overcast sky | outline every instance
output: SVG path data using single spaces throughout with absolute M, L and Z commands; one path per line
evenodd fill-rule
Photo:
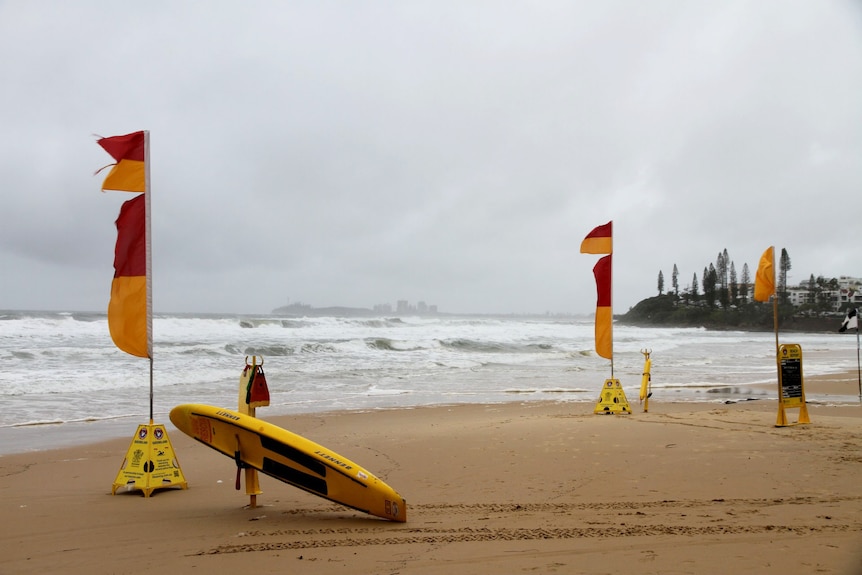
M 290 302 L 368 307 L 401 299 L 437 305 L 444 312 L 593 312 L 597 298 L 592 268 L 599 256 L 578 253 L 581 241 L 595 226 L 614 221 L 614 312 L 619 313 L 656 293 L 660 269 L 669 290 L 674 263 L 682 290 L 726 249 L 739 274 L 747 262 L 752 275 L 765 248 L 788 249 L 792 284 L 816 276 L 862 275 L 862 3 L 855 1 L 443 1 L 62 1 L 0 0 L 0 309 L 105 311 L 110 293 L 117 213 L 130 194 L 99 192 L 105 173 L 92 174 L 113 160 L 96 144 L 96 137 L 150 130 L 151 150 L 154 309 L 158 312 L 264 313 Z

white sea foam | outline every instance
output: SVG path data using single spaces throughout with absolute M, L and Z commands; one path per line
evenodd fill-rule
M 344 409 L 368 409 L 464 402 L 495 402 L 527 399 L 594 402 L 604 379 L 610 377 L 611 362 L 595 355 L 593 318 L 473 318 L 441 316 L 390 318 L 305 318 L 168 315 L 154 318 L 154 416 L 163 422 L 174 405 L 191 402 L 236 407 L 237 382 L 247 356 L 262 356 L 272 400 L 268 414 L 300 413 Z M 81 422 L 144 420 L 149 416 L 149 361 L 122 353 L 112 344 L 104 314 L 29 312 L 0 312 L 0 453 L 18 450 L 3 436 L 4 430 L 39 429 L 38 437 L 80 434 Z M 719 390 L 709 397 L 720 402 L 729 388 L 736 398 L 754 383 L 775 381 L 774 334 L 769 332 L 713 331 L 697 328 L 639 328 L 614 326 L 614 375 L 629 393 L 638 393 L 643 367 L 642 349 L 651 349 L 653 398 L 660 401 L 664 392 L 675 400 L 704 400 L 703 391 Z M 782 343 L 801 344 L 805 375 L 856 370 L 856 338 L 837 333 L 781 335 Z M 35 433 L 22 440 L 19 432 L 12 440 L 43 447 Z

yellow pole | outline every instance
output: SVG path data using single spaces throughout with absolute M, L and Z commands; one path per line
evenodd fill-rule
M 775 357 L 777 373 L 778 399 L 778 413 L 776 423 L 776 427 L 787 426 L 787 419 L 782 396 L 781 366 L 779 352 L 778 317 L 778 310 L 777 293 L 772 296 L 773 300 L 773 309 L 775 344 Z
M 240 377 L 239 393 L 238 400 L 238 412 L 255 417 L 255 408 L 250 406 L 246 401 L 249 386 L 253 380 L 256 370 L 256 356 L 252 356 L 251 372 L 249 378 Z M 257 504 L 256 499 L 257 495 L 261 493 L 257 471 L 256 469 L 249 467 L 245 467 L 244 472 L 246 488 L 245 490 L 250 499 L 249 508 L 256 508 Z M 237 476 L 237 481 L 239 480 L 239 476 Z M 239 489 L 239 484 L 236 488 Z M 246 367 L 248 370 L 248 363 Z
M 648 412 L 648 400 L 651 393 L 651 362 L 650 358 L 651 350 L 642 349 L 641 352 L 645 357 L 645 361 L 640 392 L 640 398 L 644 403 L 644 413 Z

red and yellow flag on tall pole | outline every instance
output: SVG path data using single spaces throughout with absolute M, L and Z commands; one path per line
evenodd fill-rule
M 154 490 L 172 486 L 188 487 L 176 460 L 164 426 L 154 423 L 153 365 L 151 255 L 149 131 L 140 131 L 120 136 L 101 138 L 97 141 L 116 161 L 102 185 L 102 190 L 114 190 L 138 193 L 134 198 L 123 203 L 116 223 L 117 231 L 114 266 L 115 270 L 108 309 L 108 321 L 111 337 L 118 348 L 134 356 L 149 358 L 149 385 L 150 410 L 149 425 L 139 425 L 112 487 L 112 495 L 119 489 L 140 489 L 147 498 Z
M 612 313 L 612 221 L 594 228 L 581 243 L 580 253 L 599 254 L 608 254 L 599 260 L 593 269 L 597 290 L 597 299 L 595 329 L 596 353 L 602 357 L 613 360 Z
M 118 348 L 134 356 L 152 358 L 152 326 L 149 167 L 149 131 L 140 131 L 125 135 L 98 139 L 97 143 L 111 155 L 116 161 L 103 183 L 102 190 L 144 192 L 123 204 L 116 223 L 118 234 L 115 248 L 114 273 L 111 289 L 111 297 L 108 307 L 108 321 L 111 337 Z

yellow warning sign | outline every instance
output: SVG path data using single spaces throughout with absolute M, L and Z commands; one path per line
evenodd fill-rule
M 112 494 L 121 491 L 141 490 L 146 498 L 156 489 L 172 487 L 187 489 L 187 483 L 180 468 L 164 425 L 152 423 L 148 425 L 139 425 L 112 487 Z
M 776 427 L 810 423 L 805 399 L 802 366 L 802 353 L 801 346 L 797 344 L 783 344 L 778 347 L 779 399 L 779 408 Z M 785 408 L 800 408 L 799 417 L 797 423 L 788 423 Z
M 598 402 L 594 411 L 595 414 L 631 414 L 631 410 L 623 389 L 618 379 L 607 379 L 605 382 Z

